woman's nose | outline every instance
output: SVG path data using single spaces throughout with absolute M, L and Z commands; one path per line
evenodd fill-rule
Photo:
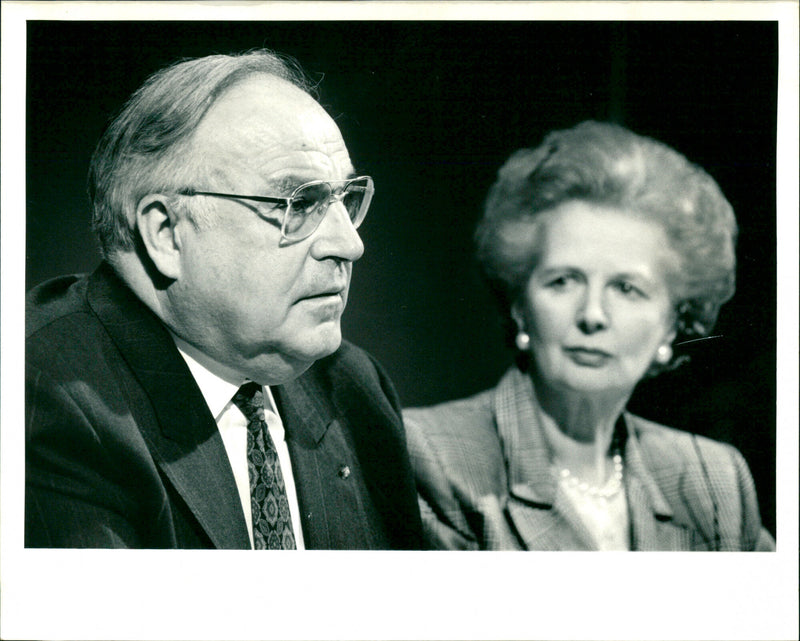
M 328 258 L 334 258 L 353 262 L 359 259 L 363 253 L 364 246 L 359 234 L 353 224 L 346 208 L 339 199 L 335 199 L 329 206 L 321 223 L 314 236 L 311 252 L 316 259 L 321 260 Z
M 583 333 L 590 334 L 599 331 L 608 327 L 609 321 L 604 303 L 602 291 L 594 291 L 593 288 L 587 288 L 586 293 L 581 304 L 578 309 L 576 321 L 579 328 Z

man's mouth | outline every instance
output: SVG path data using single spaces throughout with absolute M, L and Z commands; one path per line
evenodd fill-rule
M 316 292 L 311 293 L 301 297 L 299 300 L 322 300 L 336 297 L 343 299 L 346 288 L 339 286 L 335 286 Z

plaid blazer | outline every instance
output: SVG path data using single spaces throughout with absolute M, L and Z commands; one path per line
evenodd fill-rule
M 537 416 L 528 378 L 514 367 L 505 374 L 496 388 L 471 397 L 427 408 L 408 409 L 404 413 L 409 448 L 415 473 L 427 545 L 434 549 L 487 550 L 597 550 L 591 535 L 572 505 L 557 489 L 557 480 L 551 472 L 548 449 Z M 625 464 L 624 482 L 630 522 L 630 549 L 635 550 L 772 550 L 775 544 L 770 534 L 762 527 L 752 477 L 742 455 L 732 446 L 677 430 L 625 413 L 619 425 Z

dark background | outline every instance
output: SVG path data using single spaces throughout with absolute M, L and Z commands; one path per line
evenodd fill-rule
M 367 251 L 356 267 L 344 324 L 346 337 L 372 352 L 387 367 L 406 406 L 426 404 L 462 397 L 493 386 L 511 362 L 494 305 L 473 264 L 471 233 L 499 164 L 516 148 L 536 145 L 547 131 L 591 118 L 614 121 L 673 146 L 713 175 L 735 208 L 740 226 L 738 286 L 736 297 L 723 308 L 713 339 L 685 346 L 692 361 L 675 372 L 641 384 L 628 407 L 648 418 L 732 443 L 741 449 L 754 473 L 765 525 L 775 532 L 775 386 L 776 234 L 775 179 L 777 74 L 777 22 L 44 22 L 28 21 L 26 287 L 57 274 L 92 270 L 99 258 L 90 230 L 85 180 L 90 154 L 108 119 L 151 72 L 177 59 L 265 46 L 293 56 L 320 85 L 320 100 L 339 124 L 358 171 L 374 176 L 377 196 L 361 232 Z

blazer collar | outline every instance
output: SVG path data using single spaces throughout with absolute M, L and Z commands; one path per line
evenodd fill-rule
M 158 422 L 157 427 L 146 421 L 140 421 L 140 428 L 150 447 L 154 457 L 186 502 L 216 546 L 225 548 L 250 547 L 246 526 L 235 483 L 222 440 L 210 411 L 188 368 L 163 324 L 118 277 L 107 263 L 103 263 L 89 278 L 87 299 L 150 401 Z
M 559 549 L 565 531 L 570 531 L 575 540 L 569 546 L 576 548 L 591 546 L 591 536 L 571 504 L 557 492 L 557 480 L 551 471 L 550 454 L 539 420 L 530 379 L 516 368 L 511 368 L 502 378 L 495 391 L 493 402 L 498 432 L 508 472 L 509 516 L 528 547 L 539 549 Z M 665 537 L 671 541 L 680 534 L 670 524 L 673 512 L 656 480 L 659 476 L 657 464 L 653 473 L 654 461 L 646 459 L 636 435 L 635 424 L 636 418 L 626 412 L 617 425 L 616 441 L 624 453 L 626 495 L 634 538 L 633 547 L 640 549 L 648 542 L 664 549 Z M 555 527 L 554 519 L 569 522 L 570 528 Z M 540 510 L 530 510 L 524 504 L 536 506 Z
M 498 432 L 508 471 L 509 494 L 525 501 L 548 508 L 552 507 L 556 496 L 557 482 L 550 469 L 550 456 L 543 432 L 540 427 L 530 379 L 516 368 L 510 368 L 502 378 L 496 389 L 493 400 Z

